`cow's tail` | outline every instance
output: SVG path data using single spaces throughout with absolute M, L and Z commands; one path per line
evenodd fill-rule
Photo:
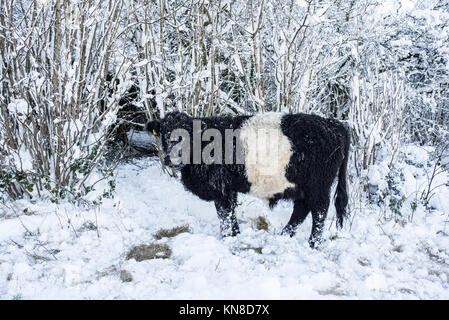
M 347 167 L 349 155 L 350 140 L 349 127 L 350 126 L 346 126 L 345 129 L 344 153 L 344 157 L 341 165 L 339 169 L 338 178 L 338 182 L 336 191 L 335 208 L 336 208 L 337 224 L 341 229 L 343 225 L 343 221 L 347 214 L 346 207 L 348 202 L 347 185 Z

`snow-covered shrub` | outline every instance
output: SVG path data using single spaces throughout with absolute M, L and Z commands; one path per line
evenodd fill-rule
M 432 143 L 437 144 L 441 141 L 447 140 L 447 135 L 449 131 L 449 88 L 448 84 L 449 66 L 448 61 L 449 45 L 449 17 L 447 13 L 449 8 L 447 1 L 414 1 L 387 0 L 383 1 L 366 1 L 367 9 L 367 14 L 358 18 L 357 31 L 357 37 L 360 44 L 360 54 L 365 57 L 361 64 L 365 66 L 369 59 L 379 59 L 379 70 L 386 72 L 393 72 L 398 74 L 403 83 L 407 98 L 405 102 L 407 114 L 404 124 L 404 130 L 409 141 L 416 141 L 422 144 Z
M 115 123 L 119 98 L 129 85 L 128 70 L 131 64 L 127 59 L 120 40 L 121 34 L 127 27 L 121 24 L 124 1 L 58 1 L 1 1 L 0 16 L 0 26 L 2 33 L 0 40 L 0 148 L 0 192 L 14 199 L 23 196 L 49 196 L 54 201 L 69 196 L 73 199 L 79 199 L 92 190 L 98 181 L 111 175 L 109 168 L 102 166 L 111 128 Z M 112 87 L 105 81 L 107 74 L 120 81 L 118 86 Z M 108 185 L 113 188 L 113 183 Z
M 407 88 L 407 104 L 409 115 L 405 127 L 412 141 L 416 141 L 422 144 L 429 144 L 438 145 L 445 142 L 449 137 L 449 60 L 448 56 L 449 50 L 449 17 L 448 13 L 449 6 L 447 2 L 439 1 L 423 1 L 408 10 L 403 10 L 400 24 L 394 25 L 395 32 L 390 35 L 386 47 L 395 53 L 394 67 L 404 69 Z
M 400 144 L 400 141 L 405 114 L 405 109 L 403 83 L 397 76 L 389 74 L 380 74 L 376 69 L 373 75 L 369 70 L 366 75 L 355 72 L 352 78 L 352 85 L 351 92 L 352 96 L 349 113 L 349 118 L 353 131 L 353 139 L 354 165 L 357 175 L 365 175 L 369 166 L 374 164 L 376 160 L 376 152 L 379 146 L 388 147 L 391 153 L 390 164 L 393 163 Z
M 349 121 L 353 129 L 352 176 L 356 176 L 365 192 L 369 167 L 375 163 L 377 150 L 386 147 L 390 150 L 390 167 L 394 162 L 404 132 L 423 143 L 436 140 L 443 141 L 448 128 L 447 44 L 448 26 L 447 5 L 440 1 L 362 0 L 358 1 L 278 0 L 236 0 L 179 2 L 174 0 L 95 1 L 25 1 L 17 2 L 1 1 L 0 23 L 3 36 L 0 40 L 1 61 L 0 70 L 0 135 L 2 170 L 0 185 L 13 197 L 44 190 L 48 187 L 59 197 L 62 190 L 80 190 L 87 193 L 92 169 L 102 161 L 107 141 L 127 90 L 133 86 L 133 94 L 124 100 L 140 111 L 140 121 L 164 116 L 166 111 L 181 110 L 195 116 L 228 115 L 270 111 L 314 113 Z M 128 127 L 122 126 L 118 135 L 126 140 Z M 118 121 L 135 119 L 118 117 Z
M 416 212 L 443 210 L 447 207 L 448 201 L 444 195 L 448 187 L 449 175 L 446 169 L 449 163 L 446 151 L 432 147 L 423 147 L 410 144 L 401 147 L 394 163 L 390 165 L 390 156 L 388 148 L 381 149 L 376 164 L 370 167 L 366 182 L 369 199 L 369 203 L 382 213 L 382 218 L 388 220 L 403 221 L 412 221 Z
M 437 189 L 443 186 L 449 186 L 449 180 L 444 179 L 447 175 L 449 171 L 449 142 L 444 142 L 446 143 L 441 143 L 434 149 L 429 153 L 431 164 L 426 171 L 426 182 L 425 187 L 421 193 L 420 198 L 426 206 L 431 206 L 431 202 L 432 198 L 436 193 Z

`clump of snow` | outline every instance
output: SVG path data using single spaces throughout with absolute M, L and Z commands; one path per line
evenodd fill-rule
M 16 115 L 21 121 L 25 120 L 28 113 L 29 107 L 29 106 L 26 100 L 22 99 L 12 99 L 12 101 L 8 104 L 7 108 L 10 113 Z
M 213 203 L 203 201 L 186 191 L 178 180 L 163 174 L 157 160 L 148 158 L 119 166 L 115 199 L 105 199 L 102 206 L 96 209 L 82 210 L 69 204 L 54 204 L 43 201 L 33 203 L 21 200 L 0 208 L 0 298 L 91 299 L 254 299 L 348 298 L 367 299 L 449 299 L 449 232 L 447 203 L 430 211 L 419 204 L 414 210 L 404 204 L 402 208 L 402 217 L 392 219 L 387 205 L 370 204 L 360 208 L 350 207 L 352 215 L 341 232 L 335 229 L 335 210 L 331 206 L 326 223 L 323 245 L 317 250 L 310 249 L 307 242 L 311 228 L 310 216 L 299 228 L 296 236 L 292 238 L 279 234 L 292 213 L 292 205 L 288 202 L 281 203 L 271 212 L 261 200 L 248 196 L 240 196 L 237 214 L 242 233 L 236 237 L 221 239 L 219 235 L 219 224 Z M 138 261 L 126 257 L 130 249 L 145 243 L 154 243 L 171 249 L 170 258 Z M 425 164 L 410 165 L 402 161 L 402 169 L 409 173 L 401 183 L 409 183 L 412 178 L 419 181 L 425 177 Z M 152 236 L 162 228 L 169 229 L 187 224 L 190 231 L 157 240 Z M 386 171 L 381 162 L 370 180 L 382 186 Z M 269 230 L 255 230 L 252 220 L 260 216 L 266 217 Z M 434 199 L 449 199 L 449 188 L 445 186 L 438 189 Z

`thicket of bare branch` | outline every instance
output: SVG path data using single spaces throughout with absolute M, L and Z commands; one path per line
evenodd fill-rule
M 127 26 L 122 23 L 125 1 L 55 1 L 44 3 L 37 1 L 0 1 L 0 17 L 1 38 L 0 43 L 0 53 L 2 57 L 0 68 L 0 108 L 1 188 L 12 198 L 36 194 L 40 196 L 47 190 L 55 201 L 70 192 L 74 198 L 79 198 L 90 191 L 100 177 L 93 177 L 94 170 L 103 159 L 111 126 L 115 121 L 119 96 L 128 87 L 130 64 L 120 40 Z M 111 93 L 111 85 L 121 80 Z M 108 76 L 112 81 L 106 82 Z
M 411 8 L 403 7 L 401 1 L 362 0 L 358 1 L 278 0 L 134 0 L 130 1 L 116 0 L 40 0 L 10 1 L 0 0 L 0 127 L 1 169 L 0 188 L 13 197 L 40 195 L 48 189 L 55 199 L 76 190 L 77 198 L 89 192 L 97 179 L 104 178 L 96 170 L 103 161 L 108 142 L 116 127 L 119 111 L 130 105 L 147 118 L 161 117 L 169 110 L 180 110 L 196 116 L 274 111 L 283 112 L 311 112 L 348 121 L 353 129 L 354 152 L 352 161 L 355 176 L 363 177 L 376 158 L 376 150 L 380 145 L 390 147 L 392 165 L 400 142 L 406 138 L 425 142 L 438 142 L 447 133 L 449 104 L 447 51 L 449 41 L 448 5 L 441 1 L 418 2 Z

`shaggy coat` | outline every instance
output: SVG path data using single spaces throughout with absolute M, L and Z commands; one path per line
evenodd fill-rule
M 307 114 L 288 114 L 268 113 L 252 116 L 194 118 L 179 112 L 167 113 L 164 119 L 147 122 L 146 129 L 160 138 L 166 165 L 180 170 L 182 182 L 187 189 L 205 201 L 214 201 L 220 222 L 221 235 L 226 236 L 233 236 L 240 232 L 235 213 L 238 193 L 249 193 L 264 199 L 271 208 L 280 200 L 285 199 L 294 201 L 294 209 L 289 221 L 282 231 L 283 234 L 294 235 L 296 227 L 304 221 L 310 211 L 314 222 L 308 244 L 313 248 L 320 242 L 325 219 L 330 202 L 330 192 L 333 181 L 338 177 L 335 204 L 337 216 L 337 224 L 341 227 L 346 214 L 347 196 L 346 175 L 350 138 L 348 130 L 340 121 Z M 190 164 L 173 165 L 169 156 L 173 146 L 177 141 L 170 141 L 170 136 L 173 130 L 181 128 L 193 134 L 193 120 L 200 120 L 202 133 L 207 129 L 216 129 L 225 137 L 225 129 L 239 129 L 239 135 L 234 139 L 239 139 L 243 148 L 245 162 L 241 164 L 221 164 L 193 164 L 193 156 L 190 155 Z M 251 140 L 251 130 L 266 128 L 278 131 L 277 159 L 267 159 L 268 162 L 276 160 L 277 170 L 268 174 L 262 174 L 261 164 L 249 161 L 250 156 L 258 152 L 258 144 Z M 222 150 L 224 159 L 225 142 L 223 138 Z M 202 141 L 202 149 L 210 142 Z M 235 160 L 237 149 L 235 145 L 233 149 Z

